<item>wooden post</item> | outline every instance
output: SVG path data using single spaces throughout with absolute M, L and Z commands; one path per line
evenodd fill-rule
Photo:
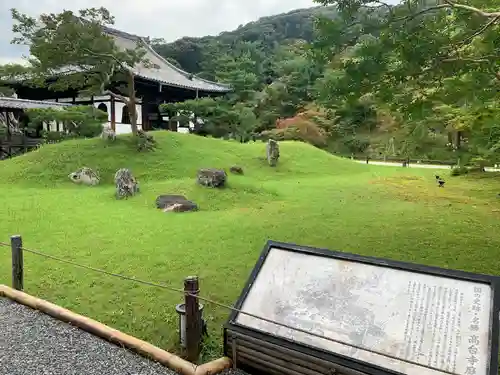
M 12 286 L 14 289 L 22 291 L 23 289 L 23 260 L 22 239 L 20 235 L 11 236 L 12 263 Z
M 115 98 L 112 96 L 110 96 L 110 121 L 111 129 L 114 131 L 116 131 L 116 113 Z
M 7 138 L 10 139 L 12 138 L 11 129 L 10 124 L 9 113 L 6 109 L 4 112 L 4 113 L 6 120 L 7 134 Z
M 186 343 L 187 359 L 191 362 L 196 364 L 198 362 L 201 346 L 201 318 L 199 308 L 199 301 L 197 297 L 199 293 L 199 286 L 198 277 L 194 276 L 189 276 L 184 281 L 185 301 L 186 337 Z

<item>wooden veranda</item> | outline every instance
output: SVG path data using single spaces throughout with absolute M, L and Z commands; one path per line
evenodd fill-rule
M 60 108 L 69 104 L 30 100 L 7 97 L 0 97 L 0 160 L 17 156 L 34 149 L 45 141 L 36 130 L 35 134 L 31 134 L 27 131 L 28 119 L 24 110 L 39 108 Z

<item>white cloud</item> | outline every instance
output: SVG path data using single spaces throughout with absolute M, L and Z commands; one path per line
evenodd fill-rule
M 64 2 L 60 0 L 2 0 L 0 12 L 0 62 L 18 58 L 27 51 L 19 46 L 13 46 L 9 44 L 13 36 L 11 32 L 12 22 L 9 9 L 14 8 L 33 16 L 49 12 L 58 12 L 64 9 L 78 10 L 83 8 L 104 6 L 115 16 L 116 22 L 115 27 L 121 30 L 144 36 L 163 38 L 170 42 L 187 35 L 194 37 L 217 34 L 223 31 L 233 30 L 241 24 L 256 20 L 260 17 L 276 14 L 299 8 L 304 8 L 316 5 L 312 0 L 183 0 L 176 2 L 170 0 L 166 1 L 146 0 L 74 0 L 70 2 Z

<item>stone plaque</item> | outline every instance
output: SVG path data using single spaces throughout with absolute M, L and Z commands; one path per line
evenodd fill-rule
M 454 278 L 343 259 L 328 257 L 271 247 L 265 259 L 241 305 L 241 310 L 289 326 L 314 333 L 320 337 L 291 329 L 242 314 L 237 314 L 234 323 L 319 349 L 353 358 L 368 364 L 409 375 L 437 375 L 448 374 L 471 375 L 489 375 L 491 358 L 493 294 L 492 285 L 485 282 L 466 281 Z

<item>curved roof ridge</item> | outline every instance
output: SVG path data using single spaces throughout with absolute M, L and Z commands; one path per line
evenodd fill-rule
M 190 76 L 192 76 L 198 80 L 211 84 L 213 84 L 228 88 L 229 89 L 231 88 L 230 85 L 212 81 L 199 77 L 193 73 L 190 73 L 178 67 L 171 63 L 165 58 L 155 51 L 151 45 L 142 37 L 138 37 L 139 39 L 145 46 L 148 50 L 163 62 L 171 68 L 182 74 L 189 79 Z
M 188 80 L 194 83 L 198 82 L 216 86 L 220 88 L 220 89 L 216 91 L 231 91 L 232 89 L 231 85 L 208 80 L 197 76 L 193 73 L 190 73 L 178 67 L 171 63 L 157 52 L 153 48 L 147 40 L 147 38 L 143 37 L 105 26 L 103 29 L 105 33 L 113 35 L 117 37 L 124 38 L 136 42 L 140 42 L 146 49 L 150 53 L 164 64 L 169 68 L 181 75 Z

